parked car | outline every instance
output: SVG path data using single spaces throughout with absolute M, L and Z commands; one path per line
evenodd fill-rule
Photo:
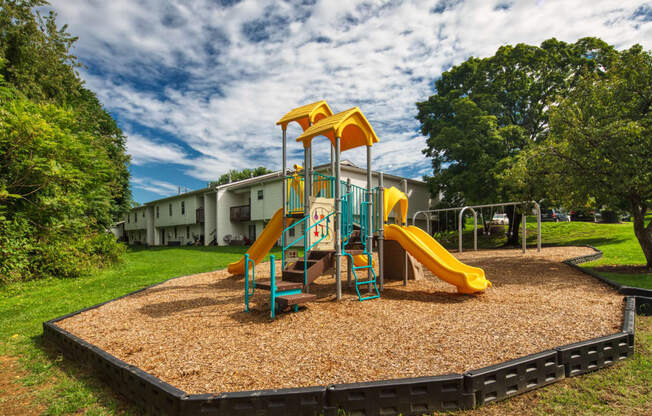
M 574 210 L 570 212 L 571 220 L 574 221 L 587 221 L 596 222 L 596 218 L 594 214 L 594 211 L 580 210 Z
M 565 221 L 569 221 L 571 220 L 570 216 L 566 213 L 556 209 L 541 209 L 541 221 L 552 221 L 556 222 Z
M 570 214 L 563 212 L 558 212 L 556 215 L 555 221 L 560 222 L 570 222 L 571 220 Z
M 495 213 L 492 218 L 491 222 L 489 222 L 493 225 L 509 225 L 509 219 L 506 213 Z

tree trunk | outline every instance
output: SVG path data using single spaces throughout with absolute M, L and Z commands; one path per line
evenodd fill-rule
M 505 210 L 507 214 L 509 219 L 508 236 L 505 246 L 519 246 L 519 232 L 521 221 L 521 215 L 517 214 L 514 206 L 507 206 Z
M 652 269 L 652 221 L 649 222 L 647 226 L 645 226 L 645 218 L 648 208 L 646 204 L 636 200 L 632 202 L 632 209 L 634 228 L 634 232 L 646 258 L 646 267 Z

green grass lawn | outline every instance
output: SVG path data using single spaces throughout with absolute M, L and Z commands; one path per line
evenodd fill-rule
M 603 224 L 588 222 L 542 222 L 542 245 L 591 245 L 603 251 L 603 257 L 597 261 L 581 264 L 582 267 L 595 270 L 611 280 L 627 285 L 652 289 L 652 273 L 625 274 L 621 273 L 610 273 L 601 271 L 600 267 L 610 265 L 645 265 L 645 257 L 634 235 L 632 223 L 610 224 Z M 506 240 L 505 232 L 490 236 L 482 235 L 481 226 L 478 226 L 478 248 L 496 248 L 505 244 Z M 534 217 L 528 217 L 527 224 L 527 235 L 528 249 L 536 248 L 536 221 Z M 473 226 L 472 219 L 467 219 L 466 228 L 463 234 L 463 250 L 469 250 L 473 248 Z M 445 246 L 452 249 L 458 249 L 458 233 L 443 234 L 440 239 Z
M 140 414 L 139 410 L 117 397 L 88 371 L 65 359 L 42 342 L 42 322 L 85 307 L 96 304 L 173 277 L 223 268 L 243 254 L 244 247 L 166 247 L 149 249 L 131 247 L 119 265 L 76 279 L 57 279 L 37 281 L 0 287 L 0 358 L 17 357 L 18 361 L 14 372 L 1 368 L 4 361 L 0 361 L 0 415 L 4 402 L 11 392 L 19 394 L 35 413 L 104 415 L 117 414 Z M 607 370 L 567 381 L 488 408 L 497 410 L 497 414 L 513 413 L 518 414 L 601 414 L 606 408 L 615 414 L 644 414 L 652 400 L 650 395 L 652 335 L 652 317 L 637 317 L 637 351 L 633 359 Z M 544 244 L 591 244 L 604 251 L 604 258 L 585 266 L 591 268 L 615 264 L 642 264 L 643 257 L 634 237 L 631 224 L 543 223 Z M 631 285 L 650 287 L 650 275 L 630 275 L 610 274 L 609 278 Z M 503 238 L 480 238 L 480 247 L 492 247 L 505 243 Z M 528 225 L 530 246 L 535 243 L 534 224 L 531 220 Z M 471 248 L 472 240 L 468 230 L 464 245 Z M 527 405 L 516 411 L 519 400 L 525 400 Z M 11 382 L 2 384 L 2 377 L 11 377 Z M 278 249 L 273 254 L 280 256 Z
M 55 279 L 35 281 L 0 287 L 0 356 L 18 356 L 22 367 L 28 372 L 17 381 L 37 391 L 34 399 L 47 404 L 47 414 L 70 414 L 82 409 L 89 414 L 112 414 L 121 405 L 121 411 L 127 411 L 131 408 L 115 398 L 94 377 L 73 364 L 65 362 L 55 353 L 41 343 L 42 322 L 122 295 L 170 278 L 224 268 L 231 262 L 240 259 L 246 247 L 160 247 L 149 249 L 135 247 L 129 249 L 121 263 L 109 269 L 100 271 L 79 279 Z M 270 253 L 280 258 L 280 249 L 275 249 Z M 3 393 L 0 390 L 0 415 L 2 407 Z

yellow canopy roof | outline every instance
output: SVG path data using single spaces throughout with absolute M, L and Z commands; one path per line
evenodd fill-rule
M 290 122 L 296 121 L 301 126 L 304 131 L 311 125 L 322 119 L 333 115 L 332 111 L 324 99 L 319 101 L 296 108 L 290 111 L 279 120 L 276 124 L 281 126 L 285 130 Z
M 408 203 L 408 199 L 407 195 L 395 187 L 392 186 L 391 188 L 384 188 L 384 202 L 383 200 L 384 207 L 384 216 L 383 220 L 387 222 L 390 213 L 395 206 L 399 203 L 400 209 L 400 213 L 401 219 L 404 224 L 407 224 Z
M 341 137 L 340 150 L 343 151 L 360 146 L 371 146 L 379 140 L 370 124 L 358 107 L 355 107 L 322 119 L 317 122 L 304 131 L 296 140 L 303 142 L 304 147 L 310 147 L 311 141 L 314 137 L 322 135 L 330 139 L 333 145 L 335 145 L 335 137 Z

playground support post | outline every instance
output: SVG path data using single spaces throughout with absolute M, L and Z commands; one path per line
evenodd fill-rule
M 351 287 L 352 276 L 352 272 L 354 265 L 351 260 L 351 256 L 346 256 L 347 262 L 347 287 Z M 347 185 L 346 189 L 347 195 L 350 194 L 351 190 L 351 181 L 350 177 L 348 178 L 347 179 Z M 349 208 L 350 210 L 350 206 L 349 204 Z
M 478 251 L 477 250 L 477 214 L 473 207 L 467 206 L 462 208 L 459 215 L 458 230 L 459 234 L 459 238 L 458 251 L 461 253 L 463 250 L 462 246 L 463 222 L 463 215 L 465 210 L 469 209 L 473 213 L 474 223 L 474 250 Z
M 330 176 L 335 176 L 335 155 L 334 157 L 335 149 L 334 147 L 331 143 L 330 150 Z
M 407 287 L 408 279 L 408 262 L 407 251 L 404 252 L 403 265 L 403 272 L 404 278 L 403 285 Z M 402 179 L 402 186 L 404 194 L 407 196 L 408 194 L 407 180 L 406 179 Z M 407 227 L 408 225 L 407 219 L 407 215 L 406 214 L 405 222 L 404 226 Z M 403 219 L 401 217 L 401 223 Z M 409 201 L 409 196 L 408 199 Z
M 524 211 L 522 214 L 522 252 L 526 254 L 526 249 L 527 245 L 526 240 L 527 235 L 526 226 L 526 215 Z
M 378 198 L 379 226 L 378 249 L 379 265 L 379 288 L 381 292 L 383 291 L 384 281 L 384 179 L 382 171 L 379 174 L 379 194 Z
M 372 201 L 372 172 L 371 168 L 372 158 L 372 146 L 366 146 L 367 166 L 367 203 L 366 207 L 367 213 L 367 237 L 366 235 L 367 243 L 366 245 L 367 249 L 367 257 L 368 265 L 373 265 L 372 259 L 373 247 L 373 227 L 372 208 L 373 210 Z M 368 280 L 372 281 L 372 272 L 367 268 Z M 372 283 L 369 283 L 368 288 L 371 293 L 372 290 Z
M 341 224 L 342 222 L 341 217 L 342 213 L 341 198 L 340 171 L 340 137 L 336 135 L 335 142 L 336 146 L 335 151 L 335 204 L 336 211 L 335 226 L 335 232 L 336 236 L 335 243 L 335 259 L 336 281 L 336 300 L 341 300 L 342 293 L 341 276 L 341 263 L 342 245 Z
M 535 201 L 533 201 L 534 204 L 536 209 L 537 217 L 537 251 L 540 252 L 541 250 L 541 211 L 539 203 Z
M 286 211 L 287 197 L 286 170 L 287 148 L 287 136 L 286 127 L 284 126 L 282 130 L 282 176 L 281 174 L 282 182 L 282 230 L 286 230 Z M 282 249 L 282 268 L 285 268 L 285 253 Z M 284 246 L 285 238 L 285 232 L 283 232 L 282 239 L 282 243 Z

